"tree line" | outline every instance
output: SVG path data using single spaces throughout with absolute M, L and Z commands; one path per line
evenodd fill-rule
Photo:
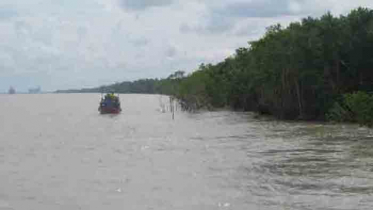
M 236 110 L 250 111 L 272 115 L 280 119 L 294 119 L 348 121 L 369 124 L 373 121 L 373 76 L 373 10 L 366 8 L 358 8 L 353 10 L 349 14 L 335 17 L 331 13 L 327 13 L 319 18 L 308 17 L 284 27 L 279 24 L 269 27 L 263 37 L 256 41 L 249 42 L 247 47 L 243 47 L 236 50 L 235 54 L 216 64 L 202 64 L 192 73 L 187 75 L 182 71 L 178 71 L 164 79 L 150 79 L 119 83 L 92 89 L 80 90 L 80 92 L 100 92 L 108 90 L 123 93 L 153 93 L 173 95 L 179 99 L 189 109 L 212 108 L 232 108 Z
M 279 24 L 269 27 L 263 37 L 256 41 L 249 42 L 249 46 L 237 49 L 234 55 L 217 64 L 200 65 L 196 71 L 181 81 L 175 96 L 195 107 L 229 107 L 246 111 L 253 111 L 274 116 L 280 119 L 296 119 L 350 121 L 368 124 L 373 121 L 373 98 L 370 93 L 373 92 L 373 10 L 366 8 L 357 8 L 345 16 L 334 17 L 330 12 L 318 18 L 307 17 L 284 28 Z

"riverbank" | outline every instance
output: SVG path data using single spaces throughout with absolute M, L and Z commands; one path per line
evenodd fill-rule
M 173 94 L 185 103 L 194 108 L 207 107 L 219 108 L 228 106 L 234 109 L 249 111 L 272 115 L 279 119 L 294 120 L 298 119 L 311 120 L 331 120 L 339 122 L 355 122 L 366 125 L 371 126 L 373 121 L 373 99 L 369 93 L 373 91 L 373 73 L 369 70 L 373 64 L 371 57 L 373 50 L 373 34 L 368 31 L 373 30 L 373 10 L 366 8 L 358 8 L 345 16 L 335 17 L 329 13 L 317 18 L 307 17 L 298 22 L 294 22 L 285 28 L 280 25 L 276 25 L 269 27 L 266 33 L 261 39 L 251 42 L 248 48 L 238 48 L 234 55 L 217 64 L 201 64 L 198 70 L 180 80 Z
M 145 93 L 170 95 L 179 99 L 186 110 L 230 108 L 236 110 L 250 111 L 274 116 L 278 119 L 289 120 L 301 119 L 306 120 L 330 120 L 340 122 L 354 122 L 369 126 L 373 125 L 373 99 L 370 95 L 373 90 L 373 72 L 371 72 L 373 47 L 373 10 L 366 8 L 358 8 L 343 16 L 335 17 L 330 12 L 318 18 L 307 17 L 298 22 L 294 22 L 285 27 L 278 24 L 268 28 L 264 36 L 258 40 L 249 42 L 249 46 L 237 49 L 235 54 L 216 64 L 201 64 L 193 73 L 186 75 L 184 71 L 177 71 L 164 79 L 149 79 L 118 83 L 91 89 L 82 89 L 81 92 L 101 92 L 112 91 L 120 93 Z M 71 92 L 79 92 L 78 89 Z

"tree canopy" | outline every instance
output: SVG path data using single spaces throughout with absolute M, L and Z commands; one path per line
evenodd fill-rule
M 133 82 L 125 82 L 93 89 L 94 91 L 111 90 L 124 93 L 158 93 L 172 95 L 178 98 L 182 103 L 194 108 L 215 108 L 228 107 L 248 111 L 253 111 L 273 115 L 281 119 L 325 119 L 328 112 L 334 108 L 336 102 L 343 103 L 344 98 L 352 98 L 356 101 L 365 101 L 355 99 L 360 96 L 366 98 L 365 94 L 358 94 L 354 97 L 347 95 L 358 91 L 368 93 L 373 92 L 373 10 L 366 8 L 357 8 L 348 14 L 335 17 L 330 12 L 318 18 L 308 17 L 284 27 L 279 24 L 269 27 L 263 37 L 256 41 L 249 42 L 247 47 L 238 48 L 234 55 L 216 64 L 201 64 L 196 71 L 188 75 L 183 71 L 177 71 L 165 79 L 154 79 L 140 80 Z

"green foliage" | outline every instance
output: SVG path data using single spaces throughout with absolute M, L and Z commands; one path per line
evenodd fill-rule
M 209 82 L 209 78 L 205 71 L 201 70 L 198 70 L 183 80 L 181 81 L 180 85 L 179 90 L 176 96 L 190 109 L 194 109 L 192 110 L 203 108 L 208 108 L 209 104 L 210 104 L 209 97 L 207 93 L 206 86 Z
M 355 92 L 357 93 L 350 94 L 346 94 L 345 97 L 345 101 L 346 105 L 351 111 L 354 115 L 354 118 L 358 123 L 371 126 L 373 122 L 373 96 L 363 92 Z
M 345 106 L 344 102 L 335 102 L 334 104 L 327 114 L 327 119 L 328 121 L 341 122 L 354 122 L 354 117 L 352 112 Z
M 283 119 L 324 119 L 327 112 L 333 107 L 334 99 L 342 94 L 360 90 L 372 91 L 373 72 L 370 71 L 373 61 L 371 54 L 373 50 L 373 10 L 358 8 L 346 16 L 335 17 L 328 13 L 318 19 L 309 17 L 299 22 L 292 23 L 285 29 L 279 24 L 269 27 L 266 34 L 260 39 L 250 43 L 249 48 L 241 48 L 237 50 L 235 55 L 215 65 L 201 65 L 199 71 L 204 71 L 208 77 L 204 79 L 204 95 L 213 107 L 219 107 L 230 106 L 234 108 L 271 114 Z M 188 89 L 195 86 L 188 83 Z M 334 105 L 335 113 L 338 109 Z M 187 84 L 181 83 L 181 87 Z M 198 94 L 192 92 L 188 94 Z
M 180 83 L 184 77 L 185 71 L 177 71 L 172 74 L 166 79 L 142 79 L 131 82 L 127 81 L 110 85 L 102 86 L 94 88 L 89 88 L 74 90 L 60 90 L 55 92 L 60 93 L 103 93 L 112 91 L 118 93 L 132 93 L 143 94 L 141 93 L 148 94 L 158 94 L 175 95 L 179 92 L 178 88 Z
M 184 104 L 192 109 L 229 107 L 242 110 L 271 114 L 280 119 L 325 119 L 327 112 L 329 118 L 340 121 L 354 121 L 365 124 L 370 122 L 370 98 L 360 93 L 348 95 L 356 91 L 373 92 L 373 73 L 371 69 L 373 65 L 373 10 L 365 8 L 359 8 L 352 11 L 346 16 L 334 17 L 330 12 L 318 18 L 308 17 L 285 28 L 278 24 L 268 28 L 266 33 L 261 39 L 249 43 L 248 47 L 239 48 L 234 55 L 217 64 L 201 64 L 197 70 L 191 74 L 187 75 L 182 71 L 177 71 L 165 79 L 157 80 L 141 80 L 133 82 L 126 82 L 104 87 L 109 89 L 113 88 L 116 92 L 131 93 L 159 93 L 177 96 Z
M 371 126 L 373 125 L 373 96 L 361 91 L 357 92 L 343 95 L 343 101 L 338 103 L 336 102 L 328 114 L 328 119 L 336 121 L 343 121 L 356 122 L 362 125 L 366 125 Z

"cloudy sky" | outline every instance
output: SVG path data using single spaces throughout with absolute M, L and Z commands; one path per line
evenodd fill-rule
M 237 47 L 246 47 L 248 41 L 257 39 L 265 32 L 265 28 L 276 23 L 287 24 L 306 16 L 319 16 L 327 11 L 337 14 L 344 14 L 359 6 L 373 8 L 373 0 L 205 0 L 0 0 L 0 91 L 6 91 L 12 84 L 18 91 L 25 91 L 31 87 L 41 86 L 43 90 L 51 91 L 59 89 L 90 87 L 121 81 L 143 78 L 156 78 L 165 77 L 176 70 L 192 71 L 201 63 L 217 62 L 232 54 Z

